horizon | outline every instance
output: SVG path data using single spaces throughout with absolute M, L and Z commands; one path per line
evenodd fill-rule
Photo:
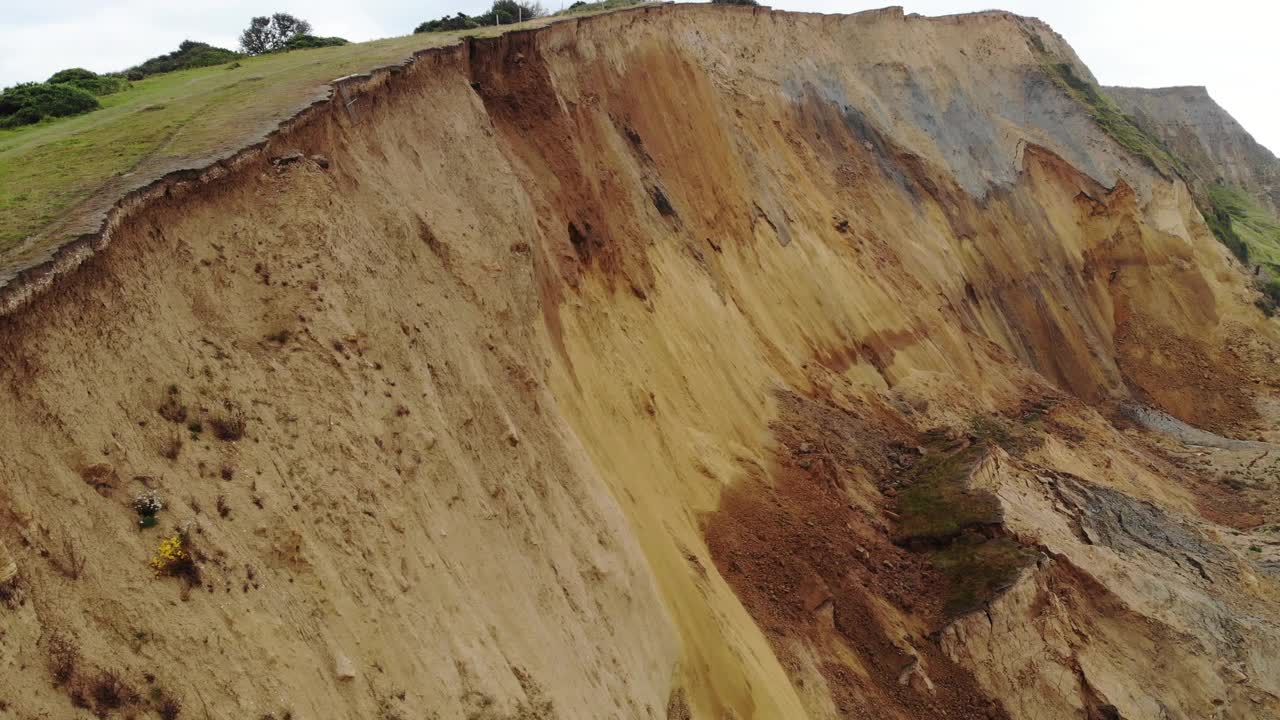
M 1103 86 L 1147 88 L 1201 87 L 1262 145 L 1274 155 L 1280 154 L 1280 82 L 1274 75 L 1231 72 L 1238 67 L 1267 67 L 1266 29 L 1280 21 L 1280 8 L 1258 7 L 1244 0 L 1225 0 L 1208 16 L 1188 0 L 1166 3 L 1160 13 L 1143 12 L 1141 8 L 1093 0 L 1065 6 L 1044 0 L 1010 0 L 992 8 L 987 0 L 923 0 L 901 4 L 905 12 L 935 17 L 998 10 L 1041 19 L 1066 39 Z M 232 0 L 214 7 L 177 10 L 160 0 L 55 0 L 40 7 L 9 10 L 9 21 L 0 31 L 0 46 L 9 50 L 0 56 L 0 87 L 46 79 L 61 68 L 82 67 L 101 73 L 122 71 L 147 59 L 173 51 L 183 39 L 238 50 L 238 35 L 252 16 L 286 11 L 312 22 L 316 35 L 335 35 L 357 42 L 409 35 L 418 23 L 458 12 L 478 14 L 491 4 L 482 0 L 465 0 L 459 3 L 433 1 L 417 7 L 395 0 L 371 0 L 356 8 L 336 0 L 282 0 L 268 4 L 259 0 Z M 838 2 L 834 0 L 785 0 L 769 6 L 776 10 L 849 14 L 891 6 L 873 2 Z M 1261 18 L 1245 28 L 1220 25 L 1247 12 Z M 1142 55 L 1129 52 L 1137 26 L 1144 29 Z M 549 13 L 568 6 L 568 0 L 544 4 Z M 49 43 L 50 36 L 74 37 L 75 42 Z

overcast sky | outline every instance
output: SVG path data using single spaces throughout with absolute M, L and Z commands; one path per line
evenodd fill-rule
M 1280 51 L 1276 31 L 1280 26 L 1280 0 L 905 0 L 906 11 L 934 15 L 998 7 L 1045 20 L 1066 37 L 1103 84 L 1139 86 L 1202 85 L 1261 142 L 1280 154 Z M 0 0 L 0 87 L 21 81 L 42 80 L 60 68 L 82 66 L 100 72 L 118 70 L 173 49 L 187 37 L 232 48 L 250 16 L 285 10 L 310 20 L 318 34 L 342 36 L 355 41 L 407 34 L 420 21 L 459 11 L 477 13 L 490 4 L 484 0 L 219 0 L 204 3 L 179 0 Z M 852 12 L 890 4 L 855 0 L 773 0 L 775 8 L 827 12 Z M 551 9 L 559 9 L 562 0 L 542 0 Z

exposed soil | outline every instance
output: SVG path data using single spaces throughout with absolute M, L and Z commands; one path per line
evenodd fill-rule
M 741 481 L 724 495 L 720 510 L 706 519 L 706 539 L 716 565 L 764 631 L 797 683 L 804 683 L 796 647 L 813 651 L 842 718 L 1004 718 L 1005 712 L 979 689 L 971 675 L 946 659 L 928 634 L 942 623 L 946 582 L 924 557 L 893 544 L 890 529 L 881 518 L 891 517 L 892 501 L 879 493 L 878 485 L 913 461 L 914 435 L 893 409 L 861 401 L 780 393 L 780 417 L 771 425 L 778 450 L 767 475 L 755 474 Z M 930 680 L 912 680 L 912 669 L 918 667 Z

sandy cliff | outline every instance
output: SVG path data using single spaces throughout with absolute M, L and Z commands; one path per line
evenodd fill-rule
M 1111 138 L 1043 69 L 1043 53 L 1079 62 L 1044 24 L 1001 12 L 927 19 L 892 9 L 841 17 L 733 7 L 659 5 L 435 51 L 310 114 L 230 169 L 164 187 L 120 217 L 89 258 L 1 320 L 0 572 L 8 552 L 19 568 L 0 605 L 0 717 L 549 718 L 1267 718 L 1280 714 L 1280 550 L 1275 500 L 1280 334 L 1254 306 L 1248 276 L 1206 228 L 1182 179 L 1163 176 Z M 177 535 L 192 560 L 171 577 L 148 566 L 163 538 Z M 164 500 L 157 527 L 139 530 L 133 499 L 150 490 Z M 1190 424 L 1213 442 L 1187 447 L 1173 431 Z

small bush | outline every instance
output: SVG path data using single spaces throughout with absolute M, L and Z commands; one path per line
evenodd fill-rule
M 1280 279 L 1276 279 L 1272 278 L 1267 280 L 1260 285 L 1260 289 L 1262 293 L 1262 297 L 1258 304 L 1259 306 L 1268 317 L 1274 317 L 1280 307 Z
M 183 423 L 187 420 L 188 410 L 186 406 L 181 400 L 179 391 L 176 385 L 169 386 L 169 388 L 164 401 L 157 410 L 162 417 L 170 422 L 177 424 Z
M 47 646 L 48 666 L 54 686 L 63 686 L 70 682 L 75 676 L 80 660 L 80 653 L 77 645 L 70 639 L 63 635 L 55 633 L 51 636 Z
M 156 703 L 156 711 L 162 720 L 175 720 L 180 716 L 182 707 L 180 701 L 168 694 L 161 691 L 160 695 Z
M 139 527 L 143 529 L 154 527 L 157 523 L 157 515 L 164 507 L 163 502 L 153 490 L 138 496 L 133 503 L 133 507 L 139 518 Z
M 199 584 L 199 569 L 190 548 L 190 542 L 185 534 L 180 533 L 163 539 L 149 564 L 157 577 L 174 577 L 185 578 L 193 584 Z
M 711 0 L 713 5 L 714 4 L 741 5 L 756 6 L 760 4 L 755 0 Z
M 223 414 L 210 418 L 209 422 L 215 436 L 220 440 L 233 442 L 242 439 L 247 429 L 247 419 L 244 412 L 229 402 Z
M 89 694 L 93 701 L 96 709 L 100 714 L 105 715 L 104 711 L 115 710 L 138 701 L 139 697 L 135 690 L 127 683 L 116 670 L 102 670 L 90 683 Z

